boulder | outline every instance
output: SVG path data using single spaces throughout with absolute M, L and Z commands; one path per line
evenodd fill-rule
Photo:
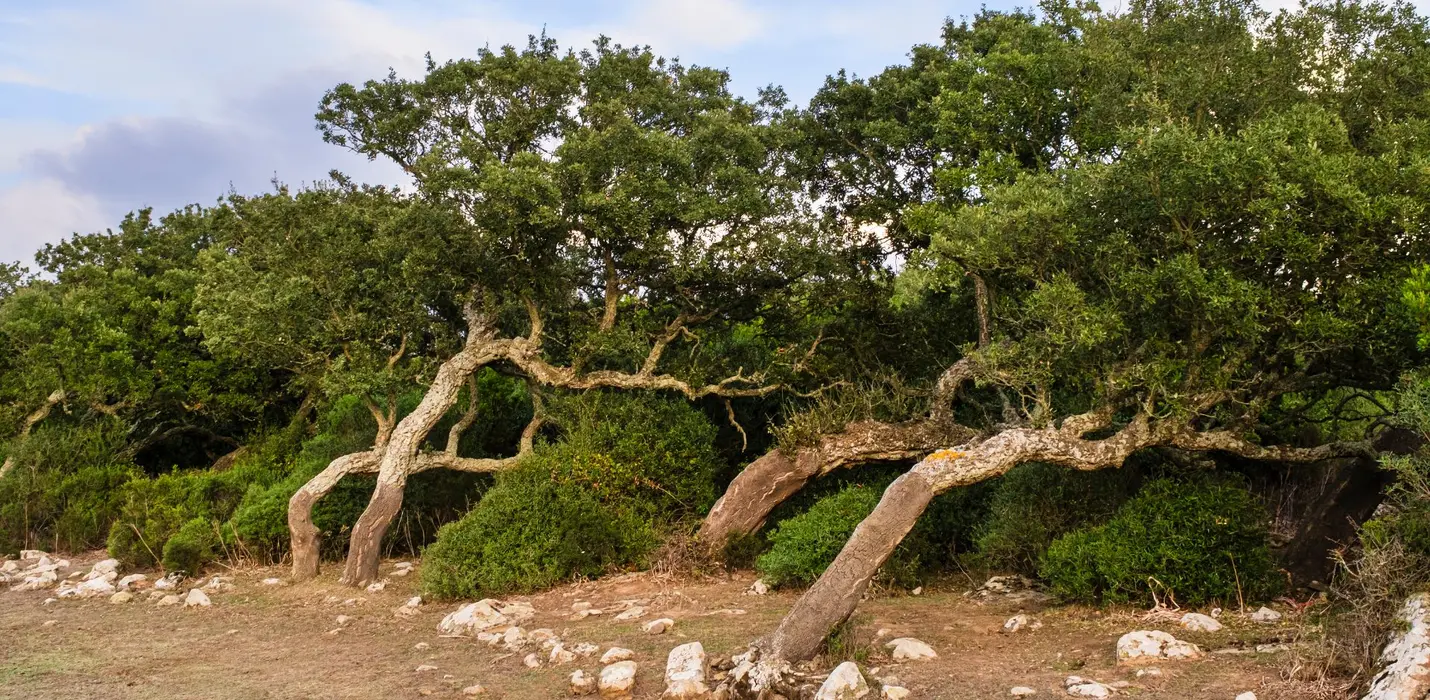
M 549 659 L 550 663 L 558 665 L 569 663 L 575 660 L 576 656 L 574 652 L 566 649 L 564 643 L 557 642 L 552 648 L 550 652 Z
M 1377 666 L 1378 670 L 1362 700 L 1397 700 L 1430 697 L 1430 593 L 1420 593 L 1409 598 L 1398 613 L 1395 627 L 1386 646 L 1382 650 Z
M 637 667 L 634 661 L 622 661 L 607 666 L 599 673 L 598 688 L 601 697 L 606 700 L 623 700 L 631 698 L 635 683 Z
M 138 573 L 125 576 L 117 581 L 116 586 L 119 590 L 127 590 L 137 584 L 143 584 L 147 582 L 148 578 L 146 574 Z
M 439 631 L 445 634 L 474 636 L 478 632 L 501 625 L 507 624 L 508 620 L 492 604 L 496 602 L 489 599 L 466 605 L 446 616 L 439 624 Z
M 109 602 L 112 604 L 122 604 L 131 602 L 135 598 L 133 594 L 127 591 L 120 591 L 113 594 L 110 598 Z
M 505 646 L 508 650 L 515 651 L 527 645 L 528 640 L 528 636 L 525 630 L 517 625 L 507 628 L 505 632 L 497 637 L 497 641 Z
M 643 631 L 648 634 L 655 635 L 663 634 L 672 628 L 675 624 L 674 620 L 667 618 L 661 618 L 649 622 L 642 626 Z
M 191 589 L 184 600 L 183 605 L 185 608 L 198 607 L 207 607 L 211 606 L 211 602 L 208 596 L 200 589 Z
M 1195 659 L 1202 655 L 1200 648 L 1193 644 L 1178 640 L 1168 633 L 1155 630 L 1132 631 L 1122 636 L 1116 644 L 1116 653 L 1119 663 L 1137 663 L 1162 660 L 1178 660 Z
M 937 653 L 927 644 L 917 639 L 907 637 L 895 639 L 885 644 L 886 648 L 892 649 L 892 655 L 895 660 L 920 660 L 937 658 Z
M 172 606 L 181 604 L 183 600 L 180 596 L 172 594 L 165 595 L 157 602 L 156 606 L 163 607 Z
M 600 648 L 594 644 L 582 642 L 571 647 L 570 651 L 580 658 L 588 658 L 595 654 Z
M 119 567 L 119 562 L 115 559 L 105 559 L 93 565 L 89 572 L 83 576 L 86 581 L 107 576 L 114 573 L 117 578 L 117 571 Z
M 870 689 L 856 663 L 847 661 L 842 663 L 833 670 L 815 694 L 815 700 L 858 700 L 869 695 Z
M 515 623 L 521 623 L 534 617 L 537 613 L 530 604 L 525 602 L 513 602 L 501 607 L 498 612 L 505 617 Z
M 48 570 L 40 573 L 24 577 L 21 582 L 12 586 L 10 590 L 19 591 L 31 591 L 42 590 L 51 586 L 58 580 L 57 574 L 52 570 Z
M 666 689 L 661 697 L 670 700 L 694 700 L 706 697 L 710 691 L 706 684 L 706 679 L 708 668 L 707 657 L 700 642 L 692 642 L 675 647 L 668 655 L 665 677 Z
M 604 665 L 609 665 L 618 662 L 632 660 L 634 657 L 634 652 L 628 649 L 617 647 L 612 647 L 605 652 L 599 660 Z
M 1216 632 L 1222 629 L 1223 625 L 1215 619 L 1207 615 L 1193 612 L 1188 612 L 1181 617 L 1180 623 L 1186 630 L 1201 632 Z
M 570 687 L 570 692 L 572 695 L 581 696 L 594 694 L 597 689 L 597 682 L 596 678 L 588 675 L 582 670 L 577 670 L 571 674 L 569 683 Z
M 89 578 L 75 588 L 76 596 L 82 598 L 87 598 L 103 596 L 107 597 L 112 595 L 116 592 L 114 585 L 101 574 L 101 577 Z

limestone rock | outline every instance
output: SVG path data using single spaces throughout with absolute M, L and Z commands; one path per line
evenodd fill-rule
M 208 607 L 212 604 L 208 596 L 200 589 L 191 589 L 184 600 L 183 605 L 185 608 L 196 607 Z
M 883 685 L 881 691 L 881 700 L 905 700 L 911 696 L 911 691 L 901 686 L 893 685 Z
M 387 581 L 383 580 L 372 583 L 367 586 L 366 590 L 371 593 L 375 593 L 383 591 L 387 585 Z
M 1101 698 L 1108 698 L 1115 692 L 1110 686 L 1091 680 L 1081 678 L 1077 676 L 1069 676 L 1065 681 L 1065 688 L 1068 695 L 1076 697 Z
M 540 656 L 535 653 L 530 653 L 523 659 L 523 663 L 529 668 L 539 668 L 543 665 Z
M 112 604 L 122 604 L 131 602 L 135 598 L 133 594 L 127 591 L 120 591 L 113 594 L 110 598 L 109 602 Z
M 892 655 L 895 660 L 917 660 L 937 658 L 937 653 L 927 644 L 915 638 L 906 637 L 895 639 L 887 643 L 884 646 L 893 650 Z
M 437 666 L 429 664 L 423 664 L 415 667 L 415 672 L 420 673 L 428 672 L 438 670 Z
M 1240 694 L 1236 696 L 1235 700 L 1257 700 L 1257 697 L 1254 692 L 1248 691 Z
M 595 654 L 600 648 L 594 644 L 582 642 L 571 647 L 570 651 L 580 658 L 588 658 Z
M 172 594 L 165 595 L 160 599 L 156 605 L 159 607 L 167 607 L 181 604 L 183 600 L 180 596 Z
M 496 601 L 487 599 L 466 605 L 446 616 L 439 624 L 439 630 L 445 634 L 456 635 L 474 635 L 478 632 L 507 623 L 507 618 L 499 612 L 493 605 Z
M 127 590 L 137 584 L 143 584 L 147 583 L 148 578 L 146 574 L 140 573 L 135 573 L 126 576 L 118 580 L 116 587 L 120 590 Z
M 582 670 L 577 670 L 570 675 L 570 691 L 572 695 L 581 696 L 594 694 L 597 689 L 597 682 L 596 678 L 588 675 Z
M 266 578 L 261 581 L 262 585 L 269 586 L 277 586 L 282 585 L 283 581 L 279 578 L 269 577 L 271 578 Z
M 622 621 L 633 620 L 642 617 L 645 613 L 645 609 L 638 606 L 633 606 L 615 616 L 614 620 Z
M 627 661 L 634 658 L 634 652 L 628 649 L 617 647 L 612 647 L 605 652 L 600 659 L 600 663 L 604 665 L 608 665 L 623 661 Z
M 553 664 L 559 665 L 569 663 L 575 660 L 576 656 L 572 651 L 566 649 L 564 644 L 558 642 L 552 647 L 549 657 L 549 661 Z
M 710 691 L 706 684 L 706 677 L 708 669 L 707 657 L 700 642 L 692 642 L 675 647 L 668 655 L 665 677 L 666 689 L 661 698 L 672 700 L 695 700 L 699 698 L 705 698 Z
M 1222 629 L 1223 625 L 1215 619 L 1207 615 L 1193 612 L 1188 612 L 1182 616 L 1180 623 L 1186 630 L 1201 632 L 1216 632 Z
M 674 626 L 675 622 L 669 618 L 661 618 L 649 622 L 642 626 L 642 629 L 648 634 L 656 635 L 663 634 Z
M 1116 644 L 1116 653 L 1119 663 L 1135 663 L 1160 660 L 1176 660 L 1195 659 L 1202 655 L 1200 648 L 1193 644 L 1178 640 L 1168 633 L 1155 630 L 1132 631 L 1122 636 Z
M 513 602 L 501 607 L 498 611 L 499 613 L 514 623 L 521 623 L 534 617 L 537 613 L 530 604 L 525 602 Z
M 1041 621 L 1024 614 L 1020 614 L 1009 618 L 1004 624 L 1002 629 L 1004 633 L 1012 634 L 1024 630 L 1033 630 L 1040 629 L 1042 625 Z
M 857 700 L 870 694 L 870 689 L 866 681 L 860 672 L 856 663 L 847 661 L 835 668 L 821 686 L 815 695 L 815 700 Z
M 771 588 L 761 579 L 757 579 L 748 590 L 747 594 L 751 595 L 762 596 L 767 594 Z
M 474 684 L 467 687 L 462 690 L 463 695 L 474 696 L 487 694 L 487 691 L 485 687 L 479 684 Z
M 180 578 L 176 575 L 171 575 L 155 581 L 154 588 L 161 591 L 168 590 L 172 590 L 176 589 Z
M 1387 644 L 1382 651 L 1377 664 L 1378 670 L 1362 700 L 1396 700 L 1427 697 L 1430 693 L 1430 593 L 1422 593 L 1409 597 L 1397 615 L 1396 625 Z
M 353 619 L 352 617 L 345 615 L 339 615 L 335 617 L 335 622 L 340 626 L 348 625 Z
M 77 597 L 84 598 L 88 598 L 102 596 L 106 597 L 111 596 L 116 592 L 113 584 L 101 575 L 100 577 L 92 578 L 86 580 L 75 588 Z
M 1036 695 L 1037 691 L 1032 688 L 1024 686 L 1017 686 L 1010 690 L 1009 694 L 1014 697 L 1026 697 Z
M 598 688 L 601 697 L 606 700 L 624 700 L 632 697 L 633 690 L 635 683 L 637 667 L 634 661 L 622 661 L 607 666 L 599 673 Z
M 1274 624 L 1278 622 L 1282 619 L 1282 614 L 1263 606 L 1250 615 L 1250 619 L 1255 622 L 1263 624 Z
M 116 574 L 120 563 L 115 559 L 106 559 L 94 564 L 88 573 L 83 576 L 85 581 L 106 577 L 110 574 Z

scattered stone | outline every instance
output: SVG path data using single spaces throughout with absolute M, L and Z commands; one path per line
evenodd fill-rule
M 1278 622 L 1282 619 L 1282 615 L 1278 612 L 1263 606 L 1250 615 L 1250 619 L 1255 622 L 1263 624 L 1274 624 Z
M 58 580 L 57 574 L 52 570 L 48 570 L 33 575 L 27 576 L 18 584 L 12 586 L 10 590 L 19 591 L 30 591 L 41 590 L 49 587 Z
M 528 640 L 525 630 L 518 626 L 513 626 L 506 629 L 504 633 L 498 635 L 493 633 L 489 644 L 493 645 L 502 644 L 509 650 L 514 651 L 518 650 L 526 645 Z
M 113 594 L 110 598 L 109 602 L 112 604 L 122 604 L 131 602 L 135 598 L 133 594 L 127 591 L 120 591 Z
M 612 647 L 605 652 L 600 659 L 600 663 L 604 665 L 608 665 L 619 662 L 634 659 L 634 652 L 628 649 L 617 647 Z
M 845 661 L 835 668 L 821 686 L 814 696 L 815 700 L 857 700 L 866 696 L 870 693 L 870 689 L 866 681 L 860 672 L 856 663 Z
M 46 627 L 58 625 L 58 620 L 48 620 L 41 624 Z
M 1011 689 L 1009 694 L 1014 697 L 1026 697 L 1038 694 L 1036 690 L 1032 688 L 1024 686 L 1018 686 Z
M 622 661 L 606 666 L 600 673 L 598 683 L 598 689 L 602 698 L 606 700 L 623 700 L 631 698 L 635 682 L 637 667 L 634 661 Z
M 43 606 L 47 606 L 57 602 L 57 598 L 47 598 L 40 604 Z
M 428 672 L 438 670 L 438 666 L 427 664 L 423 664 L 416 667 L 415 672 L 420 673 Z
M 233 586 L 229 577 L 213 576 L 206 584 L 201 587 L 205 592 L 224 592 L 233 590 Z
M 1173 660 L 1195 659 L 1202 655 L 1200 648 L 1193 644 L 1178 640 L 1168 633 L 1154 630 L 1128 632 L 1120 638 L 1116 645 L 1116 653 L 1119 663 L 1136 663 L 1160 659 Z
M 462 692 L 464 695 L 471 696 L 482 695 L 487 693 L 485 687 L 479 684 L 474 684 L 463 689 Z
M 911 696 L 911 691 L 901 686 L 893 685 L 883 685 L 881 691 L 881 700 L 905 700 Z
M 573 652 L 566 649 L 563 643 L 558 642 L 552 648 L 550 652 L 549 660 L 552 664 L 559 665 L 569 663 L 575 660 L 576 656 Z
M 191 589 L 184 600 L 182 605 L 186 608 L 195 607 L 208 607 L 212 604 L 208 596 L 200 589 Z
M 624 621 L 637 619 L 641 617 L 645 614 L 645 609 L 638 606 L 629 608 L 614 617 L 615 620 L 620 621 Z
M 992 576 L 976 591 L 980 593 L 993 594 L 1005 594 L 1028 589 L 1032 587 L 1032 581 L 1022 576 Z
M 1213 618 L 1207 615 L 1193 612 L 1188 612 L 1181 617 L 1180 624 L 1187 630 L 1199 632 L 1216 632 L 1223 629 L 1223 625 Z
M 142 584 L 147 582 L 148 578 L 146 574 L 138 573 L 125 576 L 117 581 L 116 587 L 120 590 L 126 590 L 137 584 Z
M 708 668 L 707 657 L 700 642 L 692 642 L 675 647 L 668 655 L 665 677 L 666 689 L 661 699 L 678 700 L 694 700 L 707 697 L 710 691 L 705 683 Z
M 266 578 L 261 581 L 262 585 L 269 586 L 278 586 L 283 584 L 282 579 L 278 578 Z
M 761 579 L 757 579 L 746 592 L 747 595 L 751 595 L 762 596 L 767 594 L 771 588 Z
M 655 635 L 663 634 L 674 626 L 675 622 L 669 618 L 661 618 L 649 622 L 642 626 L 643 631 L 648 634 Z
M 501 607 L 498 612 L 512 621 L 518 623 L 523 622 L 534 617 L 536 613 L 535 609 L 528 603 L 522 602 L 514 602 Z
M 344 626 L 351 622 L 352 622 L 353 618 L 349 616 L 345 615 L 338 615 L 335 619 L 336 623 L 340 626 Z
M 881 638 L 885 637 L 892 633 L 890 629 L 886 628 L 882 628 L 876 631 L 876 637 Z
M 387 585 L 387 581 L 383 580 L 384 581 L 378 581 L 368 585 L 365 589 L 371 593 L 375 593 L 383 591 Z
M 179 578 L 172 575 L 155 581 L 154 588 L 161 591 L 168 590 L 173 590 L 177 588 Z
M 541 668 L 542 662 L 537 653 L 531 653 L 524 658 L 523 663 L 529 668 Z
M 1152 667 L 1139 669 L 1135 673 L 1136 678 L 1149 677 L 1159 677 L 1163 675 L 1161 670 L 1159 668 Z
M 1255 652 L 1263 654 L 1273 654 L 1286 652 L 1290 650 L 1290 646 L 1286 644 L 1260 644 L 1255 647 Z
M 927 644 L 915 638 L 906 637 L 895 639 L 885 644 L 885 647 L 893 650 L 892 655 L 895 660 L 917 660 L 937 658 L 937 653 Z
M 576 645 L 569 650 L 580 658 L 588 658 L 595 654 L 599 649 L 599 647 L 593 644 L 584 642 Z
M 397 577 L 404 577 L 410 574 L 414 570 L 410 568 L 400 568 L 394 570 L 389 573 L 390 576 Z
M 441 632 L 452 635 L 474 635 L 478 632 L 507 623 L 507 618 L 495 609 L 493 600 L 486 599 L 462 607 L 456 611 L 447 615 L 441 622 L 438 627 Z
M 1115 692 L 1110 686 L 1094 681 L 1081 678 L 1077 676 L 1069 676 L 1065 681 L 1065 688 L 1068 695 L 1077 697 L 1100 698 L 1108 698 Z
M 574 613 L 582 612 L 590 609 L 594 606 L 589 602 L 581 601 L 572 604 L 571 609 Z
M 572 695 L 581 696 L 594 694 L 597 690 L 597 679 L 588 675 L 583 670 L 577 670 L 570 675 L 570 691 Z
M 1034 618 L 1024 614 L 1020 614 L 1009 618 L 1003 626 L 1003 632 L 1011 634 L 1016 633 L 1022 630 L 1034 630 L 1042 628 L 1042 623 Z
M 540 628 L 531 631 L 528 635 L 528 638 L 531 642 L 545 644 L 548 642 L 553 642 L 558 640 L 556 633 L 552 630 L 548 628 Z M 550 648 L 548 645 L 546 648 Z
M 915 596 L 919 596 L 923 593 L 923 588 L 921 587 L 917 587 L 911 591 L 911 595 Z
M 89 572 L 83 576 L 85 581 L 106 577 L 110 574 L 116 574 L 120 563 L 115 559 L 105 559 L 93 565 Z
M 88 598 L 102 596 L 112 596 L 116 591 L 114 585 L 102 575 L 99 577 L 86 579 L 83 583 L 79 584 L 75 589 L 77 597 Z
M 1257 697 L 1254 692 L 1248 691 L 1240 694 L 1236 696 L 1235 700 L 1257 700 Z
M 414 645 L 414 649 L 419 650 L 426 650 L 430 648 L 430 644 L 426 642 L 419 642 Z
M 167 607 L 181 604 L 183 600 L 180 596 L 173 594 L 165 595 L 158 601 L 157 606 L 160 607 Z

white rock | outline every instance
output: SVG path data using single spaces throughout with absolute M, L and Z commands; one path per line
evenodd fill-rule
M 183 604 L 185 608 L 194 607 L 207 607 L 212 604 L 209 598 L 201 589 L 191 589 L 184 600 Z
M 0 564 L 0 573 L 17 573 L 21 568 L 17 561 L 13 560 L 7 560 Z
M 1255 647 L 1256 653 L 1269 654 L 1282 653 L 1290 650 L 1290 646 L 1285 644 L 1260 644 Z
M 1132 631 L 1122 636 L 1116 644 L 1116 653 L 1118 661 L 1122 663 L 1134 663 L 1164 659 L 1169 660 L 1195 659 L 1202 655 L 1200 648 L 1193 644 L 1178 640 L 1168 633 L 1155 630 Z
M 911 696 L 911 691 L 904 687 L 893 685 L 883 685 L 881 691 L 881 700 L 905 700 Z
M 426 650 L 430 648 L 430 644 L 426 642 L 419 642 L 414 645 L 414 649 L 419 650 Z
M 479 684 L 474 684 L 463 689 L 462 692 L 464 695 L 471 696 L 482 695 L 487 693 L 485 687 Z
M 870 693 L 870 689 L 866 681 L 860 672 L 856 663 L 845 661 L 835 668 L 821 686 L 815 696 L 815 700 L 857 700 L 866 696 Z
M 663 634 L 674 626 L 675 622 L 669 618 L 660 618 L 649 622 L 642 626 L 643 631 L 649 634 L 656 635 Z
M 571 674 L 569 683 L 570 687 L 570 694 L 580 696 L 595 694 L 597 688 L 597 682 L 596 678 L 588 675 L 582 670 L 577 670 Z
M 617 663 L 606 666 L 599 675 L 598 686 L 601 697 L 607 700 L 619 700 L 631 697 L 635 683 L 637 667 L 634 661 L 622 661 Z
M 345 615 L 338 615 L 335 619 L 336 624 L 340 626 L 348 625 L 353 619 L 352 617 Z
M 1273 624 L 1279 622 L 1282 618 L 1282 614 L 1263 606 L 1250 615 L 1252 621 L 1264 624 Z
M 603 665 L 608 665 L 623 661 L 632 660 L 635 655 L 632 650 L 618 647 L 611 647 L 601 657 L 599 662 Z
M 937 658 L 937 653 L 927 644 L 917 639 L 907 637 L 895 639 L 885 644 L 885 647 L 893 650 L 892 655 L 895 660 L 916 660 Z
M 768 585 L 761 579 L 757 579 L 747 592 L 747 594 L 761 596 L 766 595 L 770 589 Z
M 165 595 L 155 604 L 160 607 L 167 607 L 181 604 L 183 600 L 180 596 L 172 594 L 168 595 Z
M 622 621 L 633 620 L 642 617 L 645 613 L 645 609 L 641 607 L 637 606 L 635 607 L 631 607 L 615 616 L 614 620 Z
M 371 593 L 375 593 L 383 591 L 387 585 L 387 581 L 377 581 L 367 586 L 366 590 Z
M 538 628 L 529 632 L 527 636 L 531 642 L 546 645 L 545 648 L 550 649 L 548 642 L 554 643 L 555 641 L 559 641 L 555 632 L 548 628 Z
M 47 558 L 47 554 L 41 550 L 21 550 L 19 557 L 20 560 L 35 560 Z
M 229 577 L 215 576 L 202 586 L 203 590 L 207 592 L 224 592 L 233 590 L 233 586 Z
M 154 588 L 161 591 L 166 590 L 174 590 L 177 586 L 177 578 L 170 576 L 155 581 Z
M 511 626 L 505 630 L 503 634 L 498 637 L 498 641 L 504 645 L 507 649 L 514 651 L 523 647 L 527 644 L 528 636 L 523 628 L 516 626 Z
M 1024 630 L 1034 630 L 1042 628 L 1042 623 L 1034 618 L 1024 614 L 1020 614 L 1009 618 L 1003 626 L 1003 632 L 1012 634 Z
M 1023 686 L 1012 687 L 1009 694 L 1015 697 L 1025 697 L 1035 695 L 1038 693 L 1034 688 Z
M 120 563 L 115 559 L 105 559 L 93 565 L 88 573 L 83 577 L 86 581 L 102 577 L 112 573 L 116 574 Z
M 549 661 L 553 664 L 559 665 L 569 663 L 575 660 L 576 656 L 572 651 L 566 649 L 564 643 L 557 642 L 552 648 L 549 657 Z
M 1236 696 L 1235 700 L 1257 700 L 1257 697 L 1254 692 L 1248 691 L 1240 694 Z
M 40 604 L 43 606 L 47 606 L 57 602 L 57 598 L 47 598 Z
M 126 590 L 135 584 L 147 582 L 148 578 L 146 574 L 140 573 L 135 573 L 126 576 L 118 580 L 116 587 L 121 590 Z
M 393 564 L 394 568 L 405 569 L 409 569 L 414 567 L 413 563 L 409 561 L 400 561 Z
M 1397 614 L 1396 624 L 1386 645 L 1381 652 L 1377 665 L 1378 670 L 1362 700 L 1396 700 L 1427 697 L 1430 693 L 1430 674 L 1426 671 L 1430 662 L 1430 593 L 1419 593 L 1408 598 Z
M 419 608 L 423 602 L 421 596 L 413 596 L 406 601 L 403 607 L 410 608 Z
M 54 626 L 58 624 L 58 620 L 48 620 L 41 624 L 46 627 Z
M 133 594 L 127 591 L 120 591 L 113 594 L 110 598 L 109 602 L 112 604 L 122 604 L 131 602 L 134 598 Z
M 534 617 L 537 613 L 530 604 L 525 602 L 514 602 L 501 607 L 498 612 L 510 620 L 517 623 L 523 622 Z
M 1112 688 L 1104 684 L 1074 676 L 1069 676 L 1064 683 L 1068 695 L 1078 697 L 1101 698 L 1108 698 L 1115 692 Z
M 701 642 L 692 642 L 675 647 L 668 655 L 665 677 L 666 689 L 661 698 L 673 700 L 694 700 L 707 697 L 711 690 L 705 685 L 708 661 Z
M 588 658 L 599 651 L 599 647 L 593 644 L 583 642 L 576 645 L 569 650 L 580 658 Z
M 1145 676 L 1156 677 L 1163 675 L 1161 670 L 1158 668 L 1152 667 L 1150 668 L 1146 668 L 1138 669 L 1135 674 L 1136 677 L 1141 678 Z
M 524 665 L 530 668 L 537 668 L 541 667 L 542 663 L 540 656 L 535 653 L 530 653 L 523 660 Z
M 269 586 L 277 586 L 282 585 L 283 581 L 279 578 L 274 577 L 272 578 L 266 578 L 261 581 L 262 585 Z
M 415 672 L 421 673 L 433 671 L 438 670 L 438 666 L 427 664 L 423 664 L 415 667 Z
M 911 595 L 915 596 L 919 596 L 923 593 L 923 588 L 921 587 L 917 587 L 911 591 Z
M 486 629 L 507 623 L 507 618 L 495 609 L 493 605 L 494 601 L 488 599 L 469 604 L 446 616 L 439 625 L 439 630 L 445 634 L 460 635 L 473 635 Z
M 1223 629 L 1223 625 L 1213 618 L 1207 615 L 1193 612 L 1188 612 L 1181 617 L 1180 623 L 1186 630 L 1201 632 L 1216 632 Z
M 594 606 L 590 602 L 582 601 L 571 604 L 571 611 L 578 613 L 590 609 Z
M 99 577 L 88 579 L 75 588 L 78 597 L 85 598 L 104 596 L 112 596 L 115 592 L 115 587 L 107 580 L 102 575 Z
M 410 574 L 414 570 L 410 568 L 399 568 L 390 572 L 389 576 L 398 577 L 404 577 Z
M 58 579 L 57 575 L 53 570 L 49 570 L 33 575 L 27 576 L 18 584 L 12 586 L 10 590 L 19 591 L 30 591 L 41 590 L 49 587 L 55 583 Z

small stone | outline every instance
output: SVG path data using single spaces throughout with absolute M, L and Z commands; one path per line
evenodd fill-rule
M 580 658 L 588 658 L 599 651 L 599 647 L 593 644 L 583 642 L 576 645 L 569 650 Z
M 631 697 L 635 682 L 637 667 L 634 661 L 622 661 L 617 663 L 606 666 L 599 675 L 598 686 L 601 697 L 606 700 L 622 700 Z
M 1282 653 L 1290 650 L 1289 645 L 1283 644 L 1260 644 L 1255 647 L 1255 651 L 1258 653 L 1267 654 Z
M 419 642 L 414 645 L 414 649 L 419 650 L 426 650 L 430 648 L 430 644 L 426 642 Z
M 594 694 L 597 689 L 597 678 L 587 675 L 583 670 L 577 670 L 570 675 L 570 691 L 572 695 L 582 696 Z
M 937 658 L 937 653 L 927 644 L 915 638 L 899 638 L 886 643 L 884 647 L 893 649 L 892 657 L 896 660 L 917 660 Z
M 1134 663 L 1164 659 L 1169 660 L 1195 659 L 1202 655 L 1200 648 L 1193 644 L 1178 640 L 1168 633 L 1155 630 L 1132 631 L 1122 636 L 1116 644 L 1116 655 L 1119 663 Z
M 515 651 L 525 646 L 528 640 L 525 630 L 518 626 L 513 626 L 508 628 L 503 634 L 496 636 L 492 643 L 493 645 L 500 643 L 510 650 Z
M 1066 689 L 1068 695 L 1076 697 L 1101 698 L 1108 698 L 1114 693 L 1113 689 L 1106 685 L 1096 682 L 1090 681 L 1067 686 Z
M 633 620 L 642 617 L 645 613 L 645 609 L 638 606 L 628 608 L 628 609 L 615 616 L 614 620 L 622 621 Z
M 1011 634 L 1016 633 L 1022 630 L 1034 630 L 1039 629 L 1043 626 L 1041 622 L 1027 615 L 1021 614 L 1009 618 L 1003 626 L 1003 632 Z
M 266 578 L 261 581 L 262 585 L 269 586 L 277 586 L 282 585 L 283 581 L 279 578 Z
M 661 618 L 649 622 L 642 626 L 643 631 L 648 634 L 655 635 L 663 634 L 674 626 L 675 622 L 669 618 Z
M 507 623 L 507 618 L 495 609 L 494 605 L 497 601 L 486 599 L 462 607 L 446 616 L 439 624 L 439 630 L 445 634 L 456 635 L 474 635 L 478 632 Z
M 58 620 L 48 620 L 41 624 L 46 627 L 58 625 Z
M 608 665 L 619 662 L 634 659 L 634 653 L 632 650 L 618 647 L 612 647 L 605 652 L 600 659 L 600 663 L 604 665 Z
M 116 591 L 115 587 L 107 580 L 101 576 L 99 577 L 87 579 L 75 588 L 77 597 L 86 598 L 113 595 Z
M 537 653 L 532 653 L 524 657 L 523 663 L 529 668 L 541 668 L 542 662 Z
M 575 614 L 593 608 L 592 604 L 590 602 L 580 601 L 572 604 L 571 609 Z
M 553 664 L 559 665 L 569 663 L 575 660 L 576 656 L 573 652 L 566 649 L 563 643 L 556 643 L 551 649 L 549 657 L 549 661 Z
M 125 576 L 117 581 L 116 587 L 121 590 L 125 590 L 136 584 L 147 583 L 147 575 L 140 573 L 136 573 Z
M 354 619 L 352 617 L 345 615 L 338 615 L 335 619 L 336 623 L 341 626 L 344 626 L 351 622 Z
M 375 593 L 383 591 L 387 585 L 387 581 L 379 581 L 368 585 L 365 589 L 371 593 Z
M 708 668 L 707 657 L 700 642 L 692 642 L 675 647 L 669 652 L 665 676 L 666 690 L 662 696 L 662 700 L 695 700 L 707 697 L 710 691 L 705 683 Z
M 122 604 L 131 602 L 135 598 L 133 594 L 127 591 L 120 591 L 112 595 L 108 601 L 112 604 Z
M 172 594 L 164 596 L 158 601 L 157 606 L 162 607 L 172 606 L 181 604 L 183 600 L 180 596 Z
M 1257 697 L 1254 692 L 1248 691 L 1240 694 L 1236 696 L 1235 700 L 1257 700 Z
M 40 604 L 43 606 L 47 606 L 57 602 L 57 598 L 47 598 Z
M 84 579 L 87 581 L 108 576 L 110 574 L 116 574 L 120 563 L 115 559 L 105 559 L 93 565 L 89 573 L 85 574 Z
M 389 575 L 395 577 L 404 577 L 408 575 L 412 572 L 412 568 L 399 568 L 391 571 Z
M 751 595 L 763 596 L 769 592 L 770 588 L 762 579 L 757 579 L 751 586 L 747 593 Z
M 200 589 L 191 589 L 185 599 L 183 604 L 185 608 L 196 607 L 207 607 L 211 606 L 211 602 L 208 596 Z
M 1139 669 L 1135 673 L 1136 678 L 1149 677 L 1159 677 L 1163 675 L 1161 670 L 1159 668 L 1152 667 Z
M 1201 632 L 1216 632 L 1222 630 L 1224 626 L 1211 616 L 1193 612 L 1189 612 L 1182 616 L 1180 623 L 1186 630 Z
M 911 595 L 915 596 L 919 596 L 923 593 L 923 588 L 921 587 L 917 587 L 911 591 Z
M 905 700 L 911 696 L 911 691 L 901 686 L 893 685 L 883 685 L 881 691 L 881 700 Z
M 1278 622 L 1282 619 L 1282 615 L 1278 612 L 1263 606 L 1250 615 L 1250 619 L 1255 622 L 1263 624 L 1274 624 Z
M 416 667 L 415 672 L 420 673 L 428 672 L 438 670 L 438 666 L 427 664 L 423 664 Z
M 154 588 L 161 591 L 166 590 L 174 590 L 177 586 L 177 580 L 173 577 L 166 577 L 156 581 L 154 584 Z
M 534 617 L 536 613 L 535 609 L 528 603 L 522 602 L 514 602 L 501 607 L 498 612 L 512 621 L 519 623 L 525 621 Z
M 847 661 L 842 663 L 833 670 L 814 696 L 815 700 L 857 700 L 866 696 L 870 693 L 870 689 L 866 681 L 860 672 L 856 663 Z
M 487 694 L 487 690 L 481 684 L 474 684 L 463 689 L 462 691 L 463 695 L 472 696 Z
M 1038 693 L 1034 688 L 1023 686 L 1012 687 L 1009 694 L 1015 697 L 1025 697 L 1035 695 Z

